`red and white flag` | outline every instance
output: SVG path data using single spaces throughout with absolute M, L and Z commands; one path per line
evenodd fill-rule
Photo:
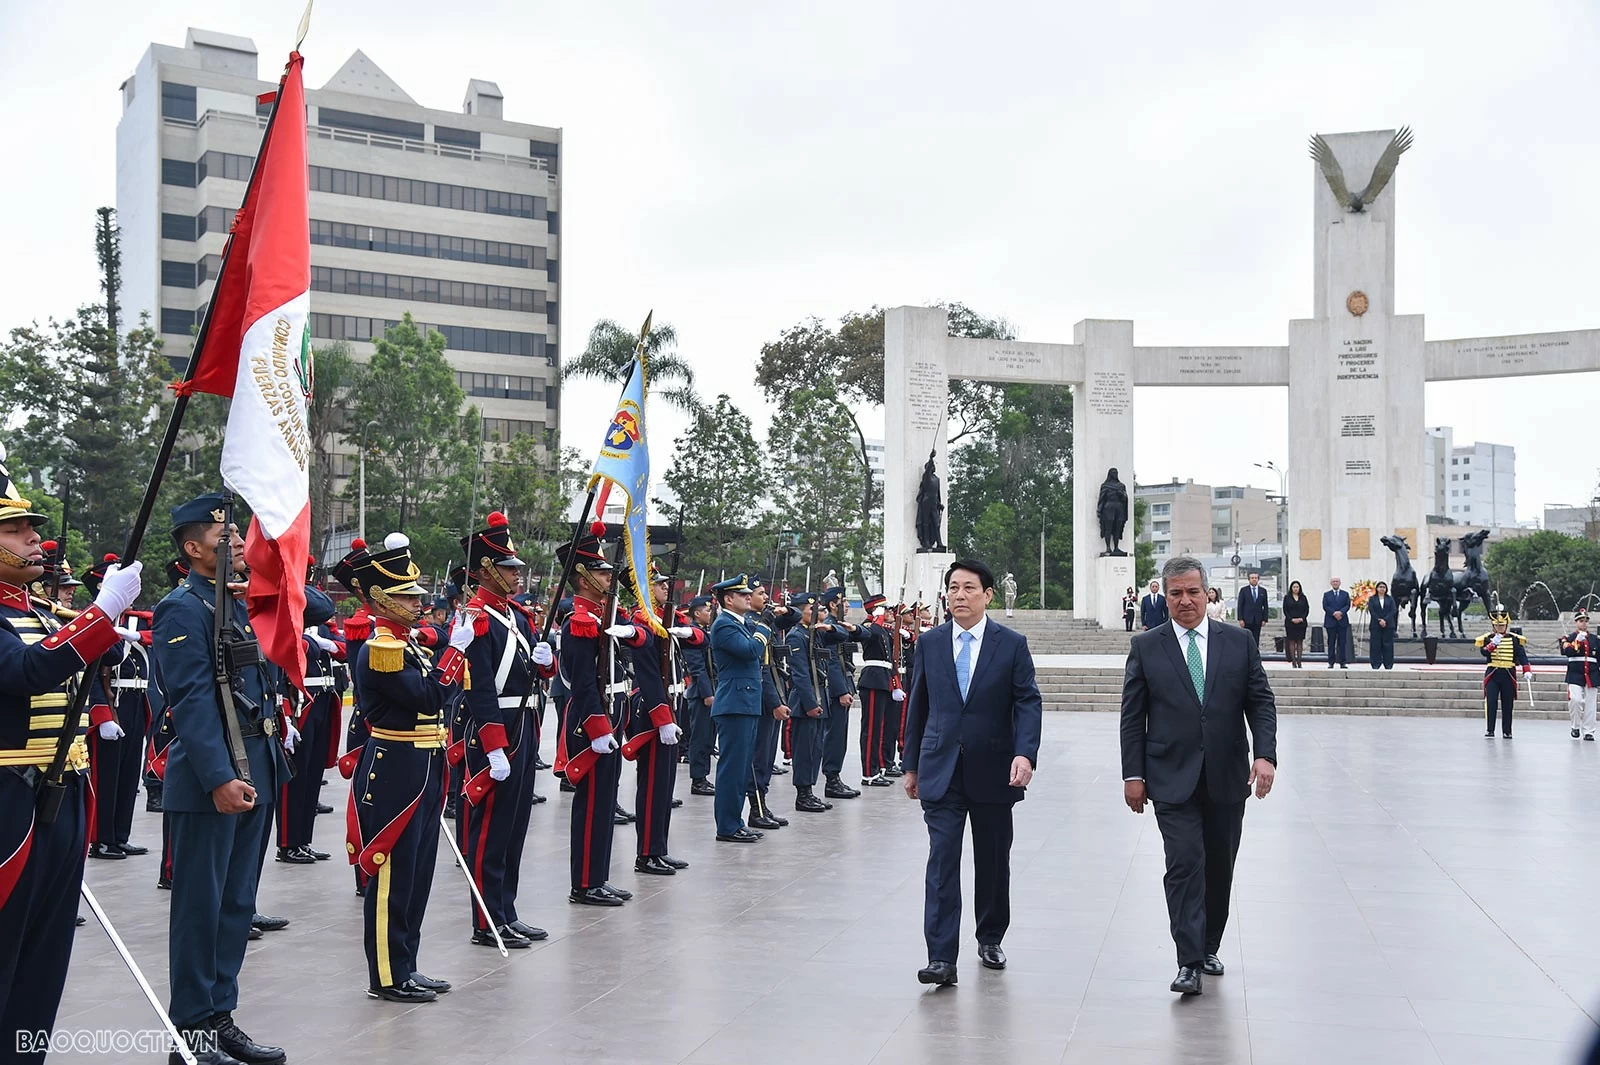
M 250 569 L 248 612 L 266 657 L 285 670 L 294 685 L 303 689 L 305 664 L 303 639 L 304 583 L 310 540 L 309 466 L 311 449 L 307 417 L 313 374 L 308 318 L 310 271 L 308 156 L 301 54 L 293 52 L 288 63 L 242 208 L 238 212 L 197 351 L 194 373 L 183 388 L 232 398 L 221 460 L 222 479 L 246 501 L 253 515 L 246 539 L 246 559 Z

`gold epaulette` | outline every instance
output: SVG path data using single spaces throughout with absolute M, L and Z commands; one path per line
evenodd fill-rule
M 405 664 L 404 660 L 407 642 L 386 632 L 381 632 L 367 641 L 369 666 L 375 671 L 388 673 L 401 671 Z

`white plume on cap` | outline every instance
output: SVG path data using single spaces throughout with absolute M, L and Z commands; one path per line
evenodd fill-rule
M 396 532 L 386 535 L 384 542 L 384 546 L 386 550 L 393 550 L 408 547 L 410 543 L 408 536 L 404 533 Z

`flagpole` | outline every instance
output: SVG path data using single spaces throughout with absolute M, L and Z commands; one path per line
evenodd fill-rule
M 549 633 L 556 618 L 562 591 L 572 578 L 576 563 L 578 542 L 587 528 L 589 518 L 596 496 L 596 488 L 590 487 L 579 517 L 575 525 L 571 543 L 572 545 L 564 562 L 559 580 L 552 591 L 541 630 L 539 642 L 548 642 Z

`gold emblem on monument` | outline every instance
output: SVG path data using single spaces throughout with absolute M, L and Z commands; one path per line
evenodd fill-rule
M 1346 301 L 1346 308 L 1353 316 L 1362 317 L 1369 309 L 1369 301 L 1367 296 L 1363 291 L 1357 290 L 1350 293 Z

